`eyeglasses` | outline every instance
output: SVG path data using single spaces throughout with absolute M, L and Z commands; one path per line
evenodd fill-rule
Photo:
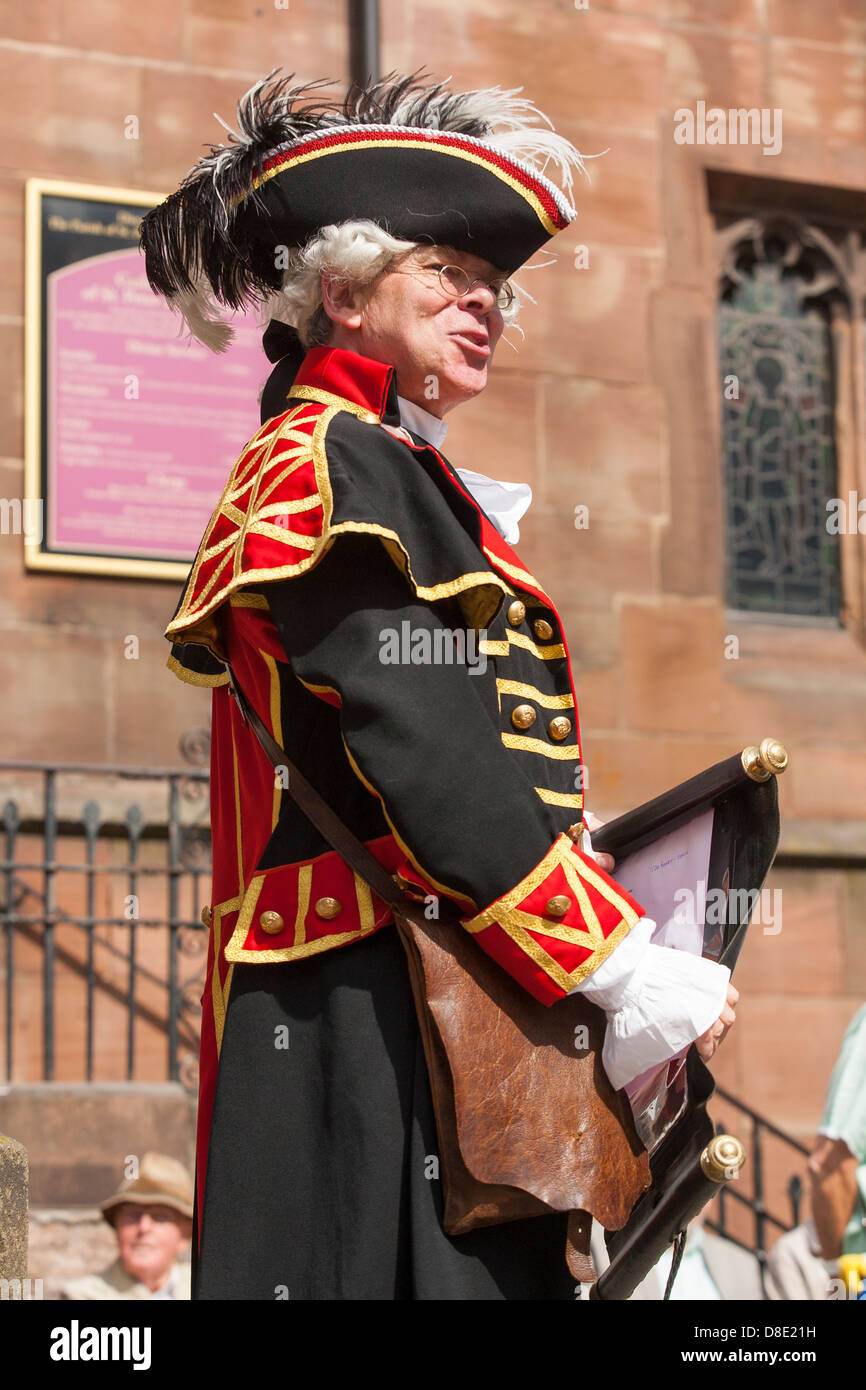
M 393 273 L 416 274 L 435 273 L 442 289 L 450 298 L 462 298 L 478 284 L 485 285 L 493 295 L 497 306 L 501 311 L 510 308 L 515 299 L 515 293 L 510 283 L 506 280 L 489 281 L 482 277 L 471 277 L 469 273 L 460 266 L 432 263 L 415 268 L 396 268 Z

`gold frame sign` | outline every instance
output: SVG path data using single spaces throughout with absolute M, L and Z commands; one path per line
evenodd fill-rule
M 185 578 L 202 533 L 237 456 L 259 425 L 257 396 L 270 369 L 261 346 L 261 329 L 252 317 L 235 316 L 235 341 L 219 358 L 184 334 L 182 321 L 148 285 L 138 244 L 140 217 L 161 200 L 161 194 L 31 178 L 27 184 L 26 244 L 27 250 L 26 337 L 25 562 L 29 569 L 176 580 Z

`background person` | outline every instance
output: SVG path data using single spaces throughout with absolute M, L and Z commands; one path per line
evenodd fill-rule
M 59 1297 L 66 1300 L 83 1301 L 134 1299 L 188 1300 L 190 1296 L 190 1273 L 188 1246 L 192 1228 L 193 1188 L 191 1177 L 185 1167 L 174 1158 L 157 1152 L 146 1152 L 142 1158 L 137 1178 L 124 1180 L 116 1193 L 100 1205 L 104 1218 L 114 1229 L 118 1245 L 118 1258 L 107 1270 L 68 1281 L 62 1288 Z

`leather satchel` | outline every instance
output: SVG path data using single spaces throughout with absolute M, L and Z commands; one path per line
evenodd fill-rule
M 584 1282 L 595 1278 L 589 1247 L 592 1216 L 608 1231 L 620 1230 L 651 1179 L 648 1154 L 638 1137 L 625 1092 L 615 1092 L 600 1062 L 605 1029 L 604 1013 L 577 994 L 548 1008 L 535 1000 L 478 948 L 451 911 L 431 920 L 348 829 L 289 759 L 246 699 L 229 667 L 229 683 L 240 712 L 274 765 L 288 781 L 289 793 L 327 841 L 391 908 L 406 954 L 435 1112 L 444 1203 L 443 1229 L 454 1237 L 481 1227 L 557 1212 L 568 1213 L 566 1259 L 573 1277 Z

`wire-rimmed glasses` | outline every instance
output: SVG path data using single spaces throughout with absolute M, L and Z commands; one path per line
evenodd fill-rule
M 444 292 L 451 298 L 461 298 L 467 294 L 478 284 L 485 285 L 493 294 L 497 307 L 501 310 L 506 310 L 512 306 L 515 298 L 515 291 L 508 280 L 488 280 L 483 276 L 473 277 L 461 266 L 437 263 L 412 268 L 398 267 L 394 273 L 418 274 L 435 273 Z

